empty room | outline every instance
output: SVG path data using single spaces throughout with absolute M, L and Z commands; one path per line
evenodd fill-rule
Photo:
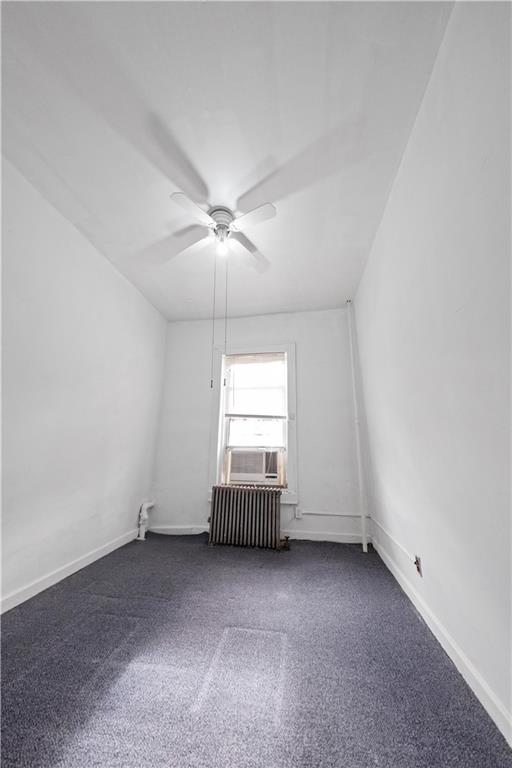
M 2 17 L 2 767 L 17 768 L 512 768 L 511 281 L 511 5 L 507 2 L 2 2 Z

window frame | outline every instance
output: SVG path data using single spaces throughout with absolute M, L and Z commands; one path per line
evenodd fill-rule
M 216 346 L 214 350 L 213 383 L 210 422 L 209 477 L 209 500 L 211 500 L 211 487 L 220 482 L 223 461 L 224 441 L 224 401 L 225 397 L 224 376 L 224 353 L 228 356 L 233 355 L 274 353 L 278 352 L 286 354 L 287 366 L 287 478 L 288 487 L 282 490 L 281 504 L 298 504 L 297 448 L 296 387 L 296 345 L 292 342 L 278 344 L 254 344 L 230 346 L 225 350 Z

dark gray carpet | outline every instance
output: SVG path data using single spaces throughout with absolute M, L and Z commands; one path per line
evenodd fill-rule
M 3 767 L 58 768 L 171 768 L 483 768 L 512 768 L 512 752 L 376 554 L 363 555 L 358 546 L 293 541 L 290 553 L 207 546 L 206 537 L 152 537 L 145 543 L 132 542 L 3 616 Z

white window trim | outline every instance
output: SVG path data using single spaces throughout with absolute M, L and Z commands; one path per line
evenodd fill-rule
M 296 387 L 296 345 L 292 342 L 278 344 L 266 344 L 239 346 L 228 346 L 225 355 L 283 352 L 287 354 L 287 384 L 288 418 L 287 471 L 287 479 L 288 487 L 282 491 L 281 503 L 294 505 L 298 504 L 297 440 L 297 430 L 296 407 L 297 400 Z M 211 487 L 220 481 L 223 446 L 221 434 L 221 430 L 223 419 L 223 362 L 224 348 L 214 347 L 213 385 L 211 403 L 210 426 L 209 473 L 208 501 L 211 501 Z

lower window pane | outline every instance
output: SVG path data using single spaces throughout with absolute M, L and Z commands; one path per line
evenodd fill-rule
M 231 447 L 285 447 L 285 420 L 281 419 L 237 418 L 228 418 L 227 431 L 228 440 L 227 445 Z

